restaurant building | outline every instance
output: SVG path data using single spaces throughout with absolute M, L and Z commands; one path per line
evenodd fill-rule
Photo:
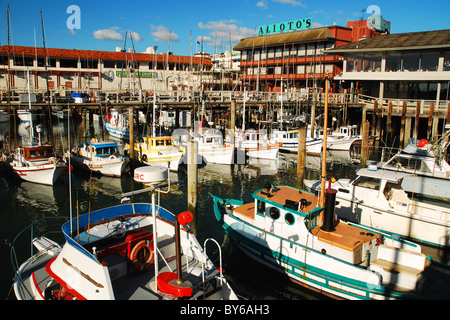
M 342 86 L 366 95 L 379 98 L 381 101 L 388 98 L 395 99 L 403 99 L 434 100 L 438 103 L 449 99 L 450 63 L 450 29 L 431 31 L 391 34 L 358 41 L 328 50 L 326 54 L 332 56 L 339 55 L 343 57 L 343 64 L 341 72 L 336 73 L 334 79 L 340 82 Z
M 130 50 L 125 52 L 119 48 L 114 51 L 103 51 L 47 48 L 39 48 L 23 46 L 0 46 L 0 88 L 3 98 L 8 87 L 8 77 L 10 82 L 10 87 L 15 93 L 27 90 L 29 80 L 31 92 L 42 93 L 47 91 L 47 70 L 48 72 L 48 89 L 52 92 L 76 91 L 81 92 L 100 90 L 104 92 L 125 90 L 132 91 L 154 91 L 176 91 L 197 90 L 200 86 L 200 77 L 201 71 L 208 71 L 212 68 L 211 58 L 200 56 L 179 56 L 168 53 L 157 54 L 152 46 L 144 53 L 135 53 Z
M 268 33 L 254 37 L 242 39 L 233 49 L 241 52 L 241 84 L 249 90 L 273 92 L 287 91 L 299 90 L 303 88 L 321 87 L 327 73 L 331 78 L 343 72 L 343 56 L 338 54 L 329 54 L 325 55 L 325 51 L 340 47 L 357 41 L 362 38 L 366 39 L 379 36 L 384 32 L 371 27 L 367 20 L 349 21 L 345 27 L 336 25 L 317 28 L 309 28 L 286 32 Z M 271 27 L 261 29 L 269 31 Z

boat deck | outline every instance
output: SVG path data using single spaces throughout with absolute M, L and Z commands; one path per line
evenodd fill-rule
M 308 192 L 287 186 L 277 186 L 268 191 L 264 189 L 256 194 L 256 195 L 270 201 L 275 202 L 283 206 L 289 207 L 297 209 L 299 204 L 303 199 L 306 200 L 305 205 L 301 211 L 306 213 L 311 211 L 317 207 L 317 203 L 318 199 L 315 195 Z
M 311 233 L 319 238 L 319 240 L 329 243 L 333 245 L 349 251 L 353 251 L 364 243 L 371 241 L 379 237 L 381 235 L 369 232 L 365 232 L 360 229 L 343 222 L 339 222 L 334 231 L 328 232 L 323 230 L 319 227 L 314 228 Z

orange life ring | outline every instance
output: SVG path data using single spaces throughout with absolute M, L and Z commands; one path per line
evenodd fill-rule
M 134 267 L 137 271 L 141 271 L 148 268 L 153 262 L 154 258 L 154 250 L 153 243 L 148 240 L 142 240 L 136 244 L 130 252 L 128 257 Z

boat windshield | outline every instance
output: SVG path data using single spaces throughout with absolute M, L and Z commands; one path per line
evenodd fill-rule
M 381 182 L 380 179 L 369 177 L 363 176 L 359 176 L 358 178 L 353 181 L 353 185 L 374 190 L 379 190 Z

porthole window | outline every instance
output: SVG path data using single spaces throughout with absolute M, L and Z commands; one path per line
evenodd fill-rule
M 294 217 L 291 213 L 287 213 L 285 216 L 285 220 L 288 225 L 293 225 L 295 221 Z
M 278 209 L 279 208 L 273 207 L 271 209 L 270 207 L 269 214 L 272 219 L 276 220 L 280 217 L 280 213 Z

